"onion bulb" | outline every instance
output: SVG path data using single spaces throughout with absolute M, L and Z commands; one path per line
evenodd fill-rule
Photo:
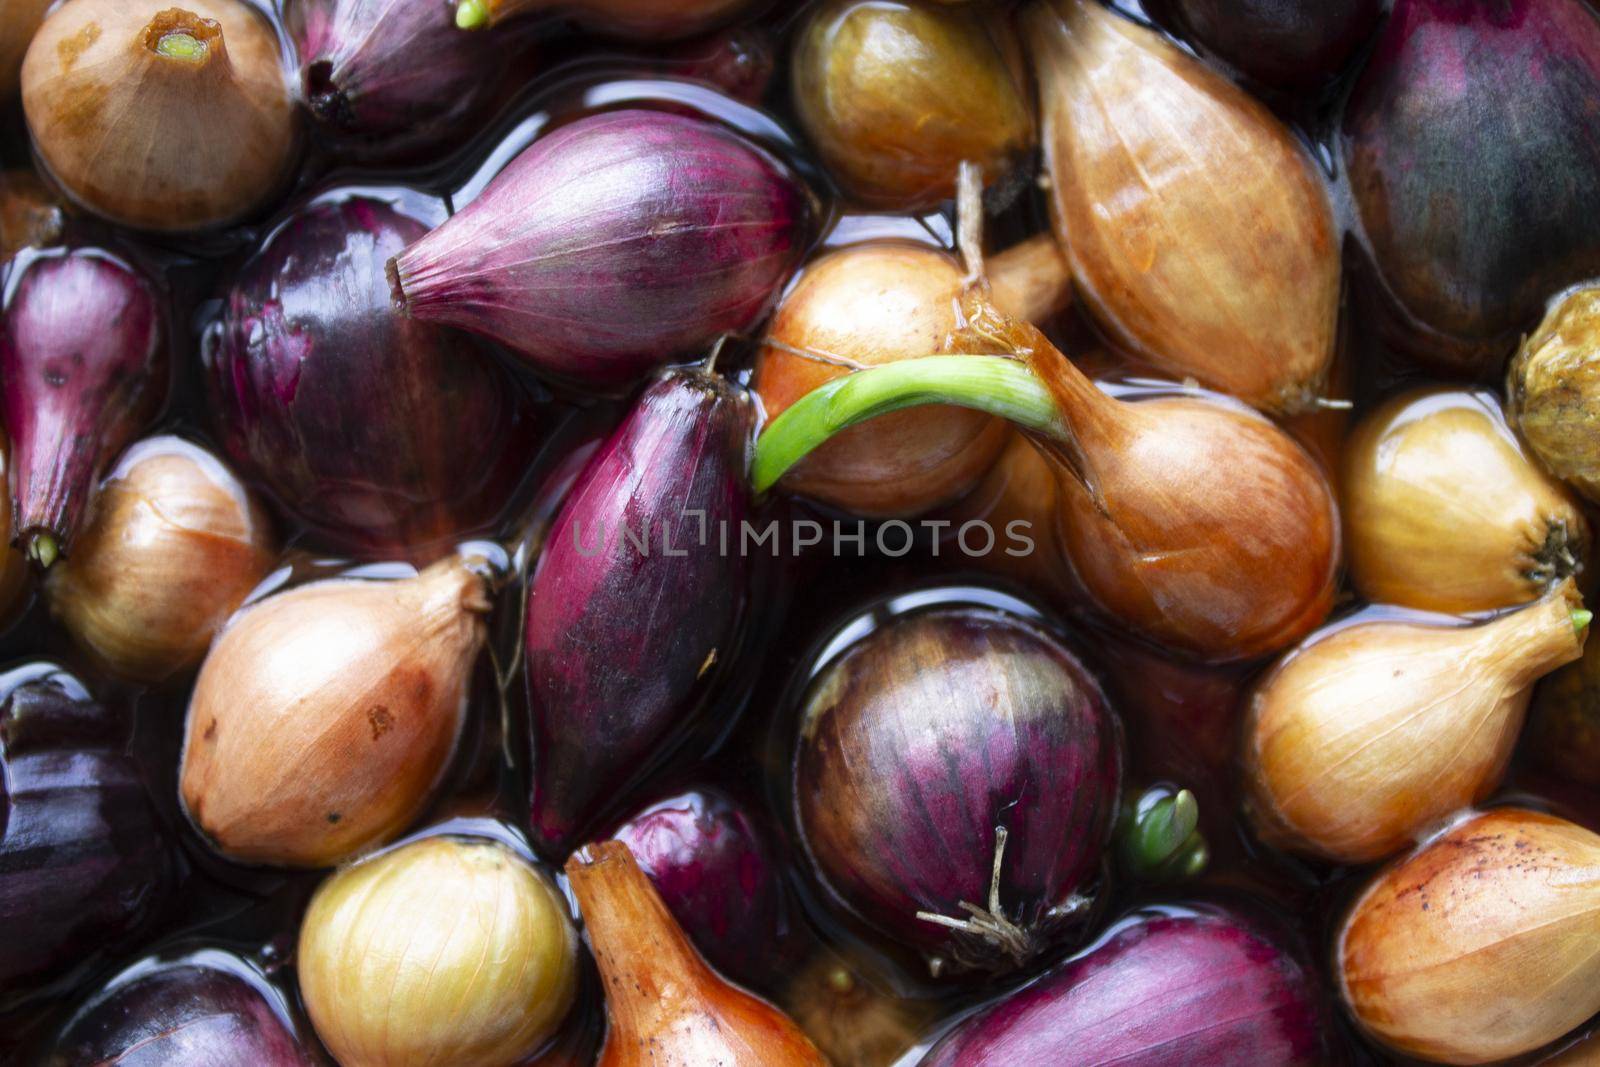
M 1509 808 L 1472 816 L 1378 876 L 1358 899 L 1339 930 L 1335 950 L 1336 981 L 1354 1019 L 1369 1036 L 1406 1055 L 1447 1064 L 1486 1064 L 1519 1056 L 1552 1042 L 1600 1011 L 1600 886 L 1600 835 L 1545 813 Z
M 1341 280 L 1339 241 L 1326 188 L 1304 149 L 1266 107 L 1162 37 L 1091 0 L 1048 0 L 1029 8 L 1024 17 L 1041 85 L 1044 152 L 1056 227 L 1087 305 L 1116 339 L 1157 366 L 1271 411 L 1291 413 L 1315 404 L 1334 354 Z
M 1426 389 L 1399 395 L 1363 418 L 1345 445 L 1342 499 L 1350 573 L 1357 590 L 1369 601 L 1449 613 L 1472 613 L 1530 602 L 1581 569 L 1589 550 L 1589 526 L 1573 497 L 1532 462 L 1506 424 L 1497 398 L 1486 392 Z
M 1270 844 L 1334 862 L 1364 864 L 1400 850 L 1459 809 L 1481 801 L 1498 786 L 1514 748 L 1536 679 L 1582 654 L 1589 618 L 1570 580 L 1533 605 L 1472 627 L 1389 620 L 1359 623 L 1315 636 L 1284 658 L 1258 685 L 1250 700 L 1244 751 L 1247 809 L 1260 836 Z
M 1593 428 L 1600 415 L 1600 286 L 1583 286 L 1570 291 L 1554 301 L 1540 327 L 1524 340 L 1509 369 L 1507 385 L 1507 413 L 1521 435 L 1545 467 L 1592 501 L 1600 502 L 1600 447 Z
M 464 29 L 475 29 L 520 16 L 547 13 L 566 15 L 599 32 L 652 41 L 682 37 L 706 30 L 729 19 L 748 4 L 750 0 L 456 0 L 456 23 Z
M 484 637 L 490 590 L 475 561 L 452 556 L 405 580 L 382 582 L 351 579 L 323 580 L 272 596 L 242 610 L 219 634 L 200 670 L 188 711 L 179 785 L 188 815 L 220 852 L 239 861 L 311 867 L 330 865 L 391 838 L 415 818 L 429 799 L 455 748 L 464 715 L 467 684 Z
M 506 845 L 489 838 L 430 836 L 357 863 L 330 876 L 312 898 L 301 927 L 296 962 L 300 991 L 318 1035 L 339 1063 L 352 1067 L 509 1067 L 526 1061 L 554 1032 L 574 1002 L 578 973 L 578 939 L 564 899 L 546 876 Z
M 70 195 L 88 209 L 116 223 L 145 230 L 188 231 L 226 225 L 256 212 L 284 184 L 295 158 L 299 137 L 276 34 L 256 9 L 240 0 L 180 0 L 186 7 L 164 6 L 165 0 L 73 0 L 56 8 L 35 36 L 22 68 L 22 98 L 33 142 L 44 164 Z
M 1381 0 L 1170 0 L 1188 34 L 1253 79 L 1271 86 L 1300 91 L 1316 90 L 1342 70 L 1379 23 L 1385 9 Z
M 243 484 L 210 453 L 175 436 L 149 438 L 130 448 L 97 491 L 94 508 L 73 555 L 51 571 L 47 585 L 52 613 L 77 640 L 120 674 L 156 682 L 199 661 L 214 635 L 265 576 L 276 556 L 269 520 Z
M 868 982 L 858 965 L 826 949 L 792 977 L 783 997 L 784 1006 L 834 1067 L 892 1067 L 914 1046 L 936 1017 L 936 1009 L 930 1001 L 896 996 Z

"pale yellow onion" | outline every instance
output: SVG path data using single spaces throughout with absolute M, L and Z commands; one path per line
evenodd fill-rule
M 1500 782 L 1520 731 L 1535 680 L 1582 655 L 1587 619 L 1571 580 L 1533 605 L 1473 627 L 1388 620 L 1358 623 L 1313 636 L 1288 655 L 1259 683 L 1250 700 L 1243 758 L 1248 812 L 1259 835 L 1269 844 L 1334 862 L 1366 863 L 1396 853 L 1456 811 L 1484 799 Z
M 301 927 L 296 963 L 300 992 L 319 1038 L 343 1067 L 505 1067 L 522 1062 L 550 1037 L 571 1006 L 576 991 L 578 939 L 564 900 L 549 879 L 507 846 L 486 838 L 435 836 L 415 841 L 330 875 L 313 897 Z
M 80 643 L 120 674 L 156 682 L 199 661 L 215 634 L 268 572 L 276 556 L 269 520 L 241 482 L 211 453 L 178 437 L 160 436 L 137 443 L 126 452 L 98 490 L 89 523 L 79 535 L 72 554 L 50 571 L 47 587 L 52 613 Z
M 1510 808 L 1472 816 L 1381 874 L 1354 904 L 1338 935 L 1335 956 L 1336 982 L 1357 1023 L 1373 1038 L 1401 1052 L 1434 1062 L 1464 1065 L 1494 1063 L 1538 1049 L 1576 1027 L 1600 1009 L 1600 835 L 1550 815 Z
M 1154 32 L 1113 13 L 1095 0 L 1037 0 L 1023 18 L 1041 87 L 1042 134 L 1055 223 L 1085 302 L 1117 339 L 1161 368 L 1276 412 L 1304 410 L 1319 396 L 1334 353 L 1340 288 L 1340 246 L 1325 185 L 1304 149 L 1264 105 Z
M 189 706 L 180 780 L 182 799 L 192 820 L 224 855 L 248 862 L 315 867 L 333 864 L 392 838 L 422 811 L 449 762 L 461 730 L 470 673 L 484 639 L 490 599 L 475 562 L 452 556 L 407 580 L 385 582 L 345 579 L 320 581 L 269 597 L 241 611 L 218 636 L 200 671 Z
M 1525 340 L 1510 365 L 1507 384 L 1508 414 L 1525 440 L 1547 468 L 1592 501 L 1600 502 L 1600 284 L 1574 288 L 1553 301 L 1544 322 Z
M 1349 570 L 1357 590 L 1369 601 L 1450 613 L 1487 611 L 1527 603 L 1579 570 L 1589 550 L 1589 526 L 1573 497 L 1533 462 L 1507 426 L 1498 399 L 1488 392 L 1431 388 L 1397 396 L 1363 418 L 1346 443 L 1341 487 Z

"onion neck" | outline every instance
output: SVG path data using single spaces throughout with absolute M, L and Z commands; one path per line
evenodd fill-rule
M 220 23 L 179 8 L 170 8 L 157 13 L 140 33 L 137 46 L 144 57 L 148 71 L 170 78 L 183 77 L 232 79 L 233 73 Z
M 1512 691 L 1524 689 L 1557 667 L 1577 660 L 1582 654 L 1592 614 L 1584 608 L 1574 582 L 1568 579 L 1538 602 L 1492 621 L 1477 630 L 1478 646 L 1485 654 L 1499 661 L 1497 666 Z

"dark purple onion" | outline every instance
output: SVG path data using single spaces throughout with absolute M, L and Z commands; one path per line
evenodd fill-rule
M 86 1004 L 65 1027 L 44 1067 L 221 1067 L 309 1067 L 317 1062 L 298 1040 L 281 999 L 242 960 L 219 950 L 202 950 L 176 960 L 137 963 L 116 977 Z
M 809 192 L 781 163 L 732 131 L 710 121 L 660 111 L 626 110 L 591 116 L 546 134 L 514 159 L 476 200 L 396 258 L 391 265 L 395 297 L 411 317 L 473 330 L 505 343 L 543 373 L 590 387 L 610 388 L 632 382 L 680 356 L 698 352 L 722 333 L 744 329 L 763 315 L 807 247 L 812 209 Z
M 1146 913 L 1116 926 L 1098 945 L 956 1027 L 921 1062 L 920 1067 L 1025 1067 L 1066 1064 L 1078 1067 L 1323 1067 L 1334 1060 L 1315 979 L 1296 955 L 1225 910 L 1210 909 L 1164 913 Z
M 636 814 L 612 835 L 627 845 L 695 946 L 720 973 L 741 985 L 767 991 L 790 978 L 800 959 L 801 939 L 791 923 L 781 874 L 761 831 L 749 813 L 721 792 L 697 789 L 656 803 Z
M 1382 0 L 1171 0 L 1186 30 L 1198 41 L 1248 76 L 1268 85 L 1294 89 L 1315 88 L 1337 75 L 1376 28 L 1382 13 Z
M 221 326 L 209 340 L 206 355 L 216 420 L 229 453 L 242 469 L 266 484 L 287 508 L 341 547 L 371 555 L 434 546 L 490 525 L 514 493 L 532 457 L 532 404 L 491 355 L 469 338 L 397 316 L 390 307 L 383 266 L 388 257 L 425 232 L 425 226 L 390 203 L 355 195 L 317 202 L 293 214 L 244 268 L 227 297 Z
M 1381 40 L 1348 102 L 1341 141 L 1351 186 L 1381 279 L 1410 323 L 1408 347 L 1436 360 L 1498 373 L 1520 330 L 1530 327 L 1553 294 L 1600 271 L 1600 137 L 1595 136 L 1595 100 L 1600 98 L 1600 18 L 1584 0 L 1398 0 Z
M 0 993 L 29 989 L 138 929 L 170 892 L 175 877 L 168 854 L 172 846 L 134 762 L 124 752 L 128 725 L 93 700 L 78 680 L 52 664 L 36 664 L 16 670 L 5 680 L 11 687 L 0 707 L 0 931 Z
M 748 563 L 736 544 L 750 506 L 744 465 L 754 413 L 747 397 L 717 377 L 700 371 L 672 371 L 645 391 L 623 423 L 591 459 L 553 525 L 531 584 L 525 630 L 528 686 L 533 723 L 532 835 L 550 854 L 564 854 L 581 832 L 677 740 L 724 663 L 731 659 L 748 588 Z M 721 530 L 730 531 L 730 551 L 718 550 Z
M 0 328 L 0 417 L 12 440 L 12 494 L 15 543 L 46 568 L 59 553 L 68 551 L 101 468 L 143 431 L 165 403 L 170 380 L 163 314 L 151 283 L 128 264 L 98 249 L 24 254 L 13 261 L 6 281 L 4 318 Z
M 1018 968 L 1083 926 L 1116 808 L 1121 774 L 1121 732 L 1097 683 L 1068 650 L 1045 631 L 1012 616 L 982 607 L 928 609 L 896 619 L 851 646 L 818 675 L 806 697 L 795 769 L 795 797 L 801 838 L 821 879 L 852 912 L 887 936 L 926 955 L 932 971 Z M 966 904 L 988 912 L 1010 929 L 990 935 L 972 925 L 957 930 L 925 916 L 971 920 Z M 1000 872 L 998 903 L 1004 917 L 995 916 L 989 888 L 997 864 Z

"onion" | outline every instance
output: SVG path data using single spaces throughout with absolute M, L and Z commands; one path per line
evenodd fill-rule
M 1259 683 L 1251 700 L 1244 752 L 1247 808 L 1258 831 L 1269 843 L 1336 862 L 1366 863 L 1395 853 L 1460 808 L 1481 801 L 1498 786 L 1514 747 L 1535 680 L 1582 654 L 1589 619 L 1570 580 L 1534 605 L 1471 627 L 1388 620 L 1359 623 L 1308 639 Z
M 188 708 L 179 786 L 188 814 L 221 853 L 240 861 L 312 867 L 330 865 L 391 838 L 417 816 L 432 795 L 455 748 L 465 712 L 466 685 L 485 636 L 484 616 L 490 609 L 486 580 L 476 572 L 479 562 L 451 556 L 410 579 L 383 582 L 348 579 L 323 580 L 272 596 L 242 610 L 221 632 L 201 668 Z
M 1398 339 L 1420 358 L 1475 372 L 1495 370 L 1553 293 L 1600 272 L 1600 217 L 1590 207 L 1600 195 L 1600 144 L 1592 135 L 1591 103 L 1600 89 L 1600 20 L 1583 0 L 1512 0 L 1491 6 L 1464 5 L 1453 0 L 1399 0 L 1344 112 L 1341 140 L 1345 168 L 1381 283 L 1400 308 Z
M 533 720 L 531 830 L 536 843 L 552 854 L 569 850 L 584 830 L 669 752 L 736 651 L 748 591 L 748 561 L 738 542 L 750 505 L 744 465 L 754 411 L 741 392 L 704 371 L 675 371 L 654 383 L 584 469 L 553 526 L 530 586 L 525 631 L 527 677 Z
M 265 576 L 277 556 L 269 522 L 246 488 L 210 453 L 177 437 L 163 436 L 143 440 L 128 450 L 97 492 L 94 510 L 73 555 L 51 571 L 47 585 L 52 613 L 80 643 L 120 674 L 156 682 L 199 662 L 216 632 Z
M 1339 931 L 1334 960 L 1338 986 L 1356 1022 L 1373 1038 L 1405 1054 L 1448 1064 L 1485 1064 L 1531 1052 L 1572 1030 L 1600 1009 L 1600 958 L 1593 949 L 1600 932 L 1600 878 L 1600 836 L 1551 815 L 1509 808 L 1472 816 L 1378 877 L 1357 900 Z
M 989 608 L 923 610 L 896 620 L 850 646 L 815 678 L 805 698 L 794 768 L 796 811 L 801 840 L 818 877 L 843 906 L 884 935 L 924 954 L 934 975 L 958 970 L 1020 968 L 1069 937 L 1085 923 L 1116 806 L 1121 770 L 1121 734 L 1098 686 L 1069 651 L 1044 630 Z
M 33 142 L 45 165 L 71 196 L 92 211 L 120 225 L 159 231 L 188 231 L 221 226 L 242 219 L 262 207 L 285 182 L 298 154 L 296 123 L 283 72 L 277 36 L 263 17 L 242 0 L 182 0 L 186 7 L 164 6 L 165 0 L 73 0 L 57 7 L 35 36 L 22 69 L 22 97 Z
M 1134 1064 L 1163 1067 L 1185 1064 L 1271 1064 L 1275 1067 L 1318 1067 L 1335 1061 L 1313 972 L 1281 945 L 1229 911 L 1217 908 L 1142 913 L 1120 923 L 1096 946 L 958 1026 L 922 1060 L 919 1067 L 1013 1067 L 1020 1064 L 1067 1064 L 1082 1067 Z
M 1600 286 L 1579 286 L 1552 302 L 1545 320 L 1533 334 L 1526 338 L 1509 368 L 1507 386 L 1507 412 L 1522 437 L 1543 465 L 1591 501 L 1600 501 L 1600 446 L 1596 445 L 1591 427 L 1600 409 Z
M 48 568 L 71 544 L 100 468 L 136 436 L 164 404 L 170 376 L 163 310 L 150 284 L 135 268 L 96 249 L 75 250 L 20 257 L 11 264 L 0 340 L 0 417 L 12 440 L 13 539 L 39 567 Z
M 620 841 L 588 845 L 568 859 L 566 871 L 579 906 L 606 993 L 609 1030 L 597 1067 L 704 1067 L 826 1067 L 827 1063 L 792 1021 L 770 1005 L 719 978 L 699 956 L 629 852 Z
M 1250 77 L 1272 86 L 1304 90 L 1315 89 L 1340 73 L 1375 30 L 1384 10 L 1380 0 L 1172 0 L 1172 5 L 1191 36 Z
M 457 25 L 472 29 L 520 16 L 545 12 L 554 12 L 572 16 L 587 26 L 603 32 L 653 41 L 690 35 L 726 21 L 749 4 L 749 0 L 457 0 Z
M 1041 83 L 1046 169 L 1051 182 L 1054 221 L 1086 304 L 1116 339 L 1157 366 L 1273 411 L 1291 412 L 1315 405 L 1335 350 L 1340 289 L 1340 249 L 1325 185 L 1296 139 L 1264 106 L 1166 40 L 1089 0 L 1051 0 L 1031 7 L 1024 17 Z
M 390 262 L 394 296 L 406 314 L 418 320 L 475 330 L 516 349 L 536 370 L 589 387 L 622 387 L 681 355 L 698 351 L 725 332 L 743 330 L 764 314 L 804 250 L 813 209 L 809 192 L 773 157 L 713 122 L 665 112 L 628 110 L 593 115 L 547 133 L 512 161 L 471 204 Z
M 823 949 L 791 981 L 782 999 L 786 1009 L 834 1067 L 895 1067 L 937 1018 L 937 1006 L 931 1001 L 897 996 L 876 983 L 869 983 L 856 962 Z
M 0 259 L 9 259 L 26 246 L 41 247 L 55 243 L 59 237 L 63 224 L 62 211 L 55 194 L 29 170 L 2 170 L 0 174 Z
M 1527 603 L 1581 570 L 1589 552 L 1589 526 L 1573 497 L 1532 462 L 1505 423 L 1497 397 L 1484 393 L 1427 388 L 1393 398 L 1361 420 L 1345 446 L 1342 500 L 1351 577 L 1359 593 L 1370 601 L 1450 613 L 1485 611 Z

